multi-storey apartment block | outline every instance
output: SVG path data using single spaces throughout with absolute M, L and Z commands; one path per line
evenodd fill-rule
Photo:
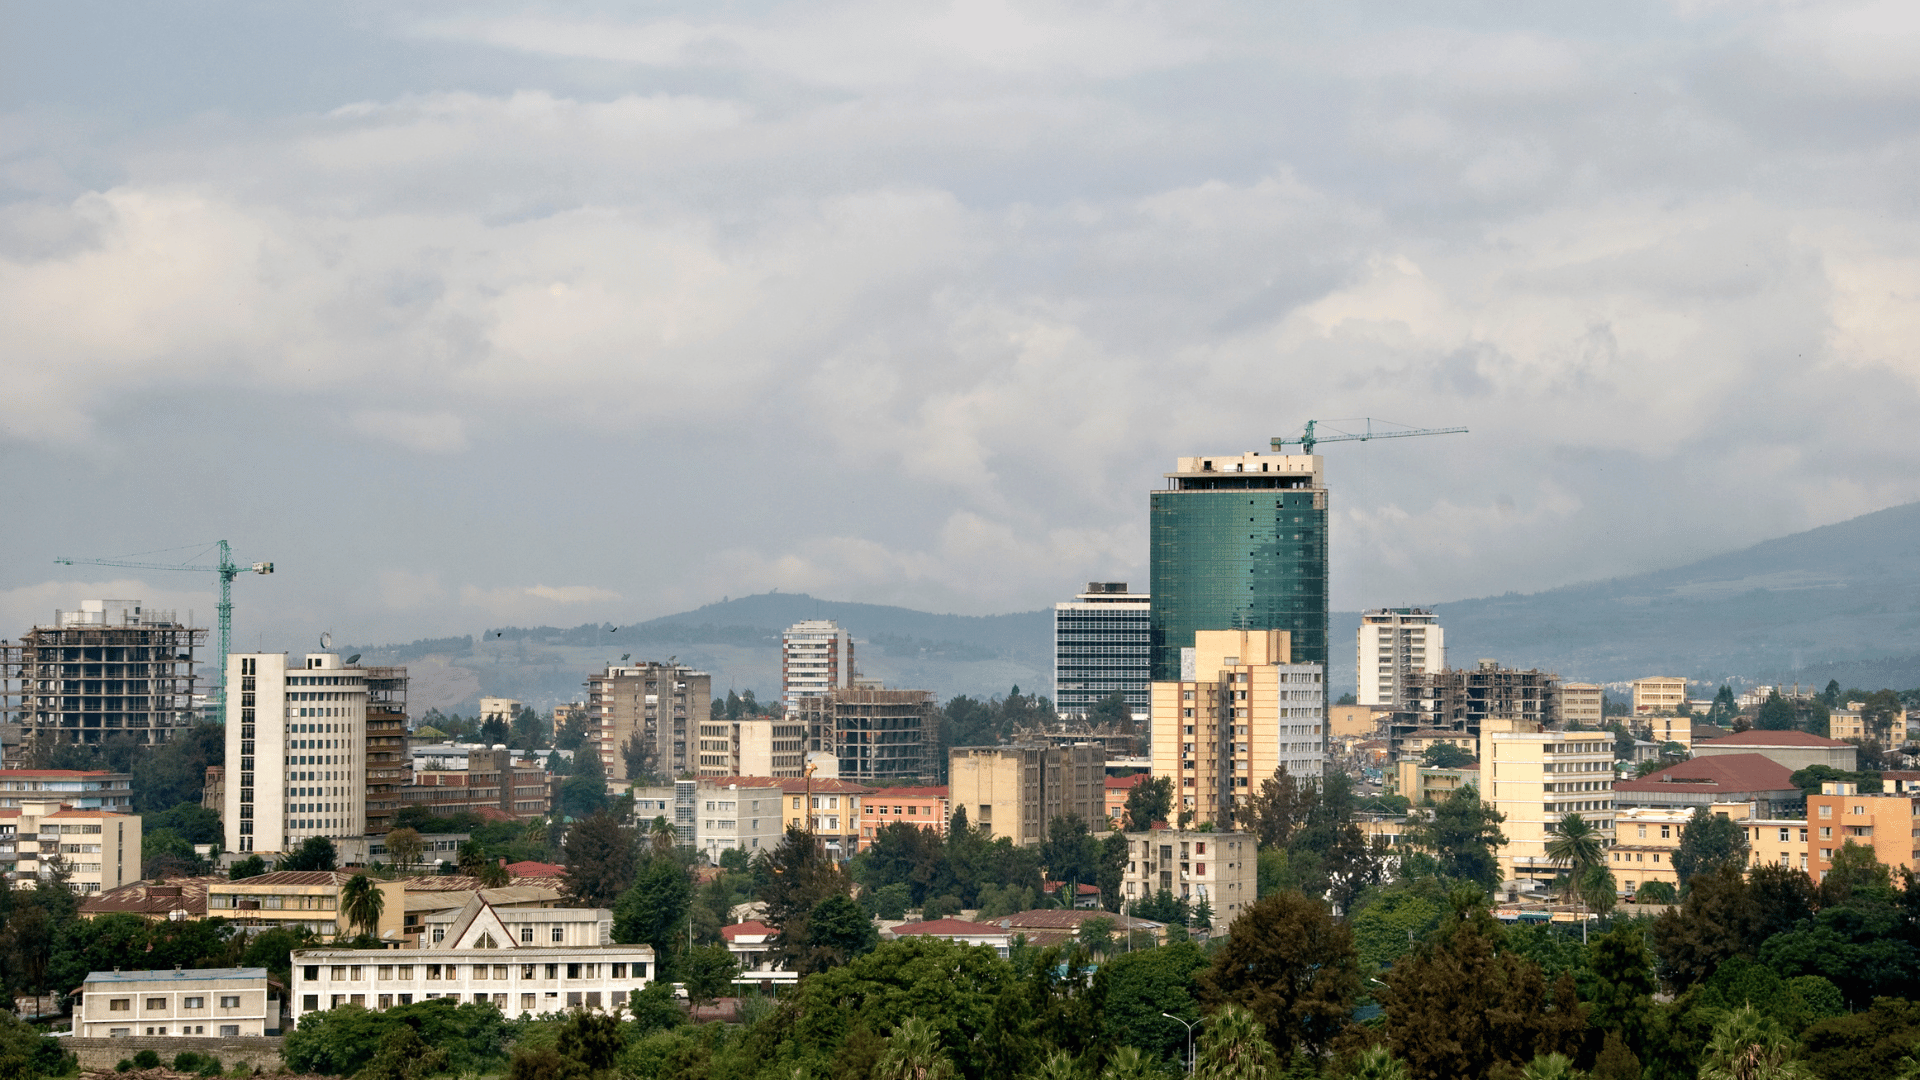
M 229 775 L 223 816 L 227 850 L 238 852 L 277 852 L 294 850 L 311 837 L 359 838 L 367 829 L 367 719 L 369 694 L 367 669 L 342 665 L 336 653 L 307 654 L 298 665 L 290 666 L 285 653 L 234 654 L 228 656 L 226 758 L 230 770 L 238 762 L 238 783 Z
M 1086 590 L 1071 601 L 1054 605 L 1055 708 L 1064 715 L 1082 715 L 1115 692 L 1124 694 L 1133 718 L 1145 721 L 1149 705 L 1151 626 L 1150 596 L 1128 592 L 1126 582 L 1088 582 Z
M 17 808 L 0 810 L 0 862 L 10 880 L 64 880 L 71 890 L 86 896 L 114 889 L 141 877 L 142 819 L 136 815 L 97 809 L 78 809 L 53 799 L 21 800 Z
M 683 665 L 648 662 L 637 665 L 612 665 L 588 680 L 588 707 L 590 718 L 597 722 L 597 747 L 610 780 L 641 779 L 629 763 L 643 763 L 654 776 L 678 776 L 693 769 L 698 723 L 710 717 L 711 676 Z
M 1015 845 L 1036 845 L 1043 841 L 1053 818 L 1074 815 L 1096 830 L 1105 819 L 1105 751 L 1096 745 L 1060 747 L 1031 744 L 1006 746 L 952 748 L 949 753 L 949 793 L 952 812 L 965 811 L 971 827 L 987 830 L 993 838 L 1009 837 Z
M 1521 670 L 1502 668 L 1496 660 L 1483 658 L 1471 669 L 1446 668 L 1436 673 L 1414 671 L 1408 677 L 1410 711 L 1406 706 L 1396 710 L 1389 724 L 1389 743 L 1397 757 L 1404 736 L 1415 730 L 1449 729 L 1477 740 L 1487 718 L 1516 719 L 1544 727 L 1559 727 L 1561 716 L 1558 674 L 1533 669 Z
M 1291 775 L 1312 781 L 1322 775 L 1325 757 L 1324 670 L 1319 663 L 1293 664 L 1287 631 L 1201 630 L 1185 653 L 1178 679 L 1153 683 L 1152 774 L 1173 784 L 1176 811 L 1192 825 L 1231 826 L 1237 807 L 1249 800 L 1263 781 L 1284 766 Z
M 210 884 L 207 894 L 208 916 L 225 918 L 252 931 L 256 929 L 303 928 L 323 939 L 352 936 L 357 932 L 348 919 L 341 897 L 343 888 L 353 875 L 343 871 L 277 871 L 249 878 Z M 384 897 L 376 938 L 389 943 L 401 941 L 407 904 L 404 881 L 375 882 Z
M 393 819 L 402 805 L 401 792 L 411 779 L 407 731 L 407 704 L 408 672 L 404 666 L 372 666 L 362 668 L 367 690 L 365 729 L 366 797 L 365 817 L 367 834 L 383 834 L 392 828 Z
M 98 744 L 117 736 L 128 736 L 144 744 L 161 743 L 194 723 L 194 655 L 208 632 L 181 624 L 173 612 L 147 608 L 139 600 L 85 600 L 78 611 L 56 611 L 53 623 L 33 628 L 16 643 L 0 642 L 0 709 L 21 726 L 21 741 L 7 746 L 8 764 L 28 765 L 59 744 Z
M 1490 718 L 1482 725 L 1479 770 L 1482 779 L 1481 800 L 1506 816 L 1502 831 L 1508 842 L 1497 852 L 1505 880 L 1552 880 L 1560 871 L 1546 856 L 1546 844 L 1563 817 L 1578 812 L 1609 844 L 1614 839 L 1613 744 L 1607 733 L 1550 730 L 1528 721 Z
M 1687 680 L 1681 677 L 1657 676 L 1635 680 L 1632 685 L 1633 705 L 1633 715 L 1638 717 L 1675 714 L 1687 701 Z
M 848 688 L 855 685 L 855 644 L 850 634 L 831 620 L 806 620 L 789 627 L 782 635 L 782 697 L 790 714 L 798 712 L 805 698 L 821 695 L 836 688 Z
M 903 824 L 933 832 L 942 837 L 947 836 L 950 814 L 949 787 L 930 786 L 883 788 L 871 792 L 863 798 L 863 817 L 860 840 L 863 851 L 879 830 L 894 824 Z
M 934 766 L 927 756 L 937 742 L 937 732 L 931 730 L 935 713 L 933 693 L 922 690 L 895 690 L 855 687 L 802 697 L 794 717 L 807 728 L 808 750 L 830 754 L 838 760 L 838 778 L 858 783 L 871 784 L 929 777 Z
M 1573 727 L 1598 728 L 1605 726 L 1604 705 L 1604 689 L 1600 684 L 1586 683 L 1561 683 L 1560 687 L 1561 715 L 1565 725 Z
M 1166 889 L 1173 896 L 1197 903 L 1205 898 L 1213 909 L 1213 927 L 1224 928 L 1257 899 L 1257 843 L 1253 834 L 1240 832 L 1205 833 L 1167 830 L 1127 833 L 1128 859 L 1122 878 L 1123 896 L 1129 900 L 1147 899 Z
M 1154 681 L 1179 680 L 1182 650 L 1195 645 L 1198 632 L 1231 628 L 1288 631 L 1293 662 L 1325 667 L 1328 661 L 1328 509 L 1320 456 L 1249 453 L 1237 456 L 1179 458 L 1165 488 L 1151 494 L 1151 668 Z
M 1847 842 L 1872 849 L 1877 860 L 1897 871 L 1920 868 L 1920 797 L 1910 793 L 1861 793 L 1853 782 L 1823 782 L 1821 794 L 1807 797 L 1807 825 L 1815 832 L 1809 839 L 1810 871 L 1815 881 L 1821 881 L 1832 868 L 1835 855 Z
M 551 810 L 550 790 L 544 764 L 533 758 L 516 760 L 520 753 L 501 747 L 443 745 L 413 748 L 412 781 L 397 791 L 401 805 L 424 805 L 438 815 L 493 810 L 527 821 L 543 817 Z
M 702 719 L 698 722 L 697 775 L 704 777 L 747 776 L 770 777 L 798 777 L 803 775 L 807 750 L 807 725 L 795 717 L 788 716 L 780 718 Z
M 1358 636 L 1356 703 L 1360 705 L 1402 709 L 1407 701 L 1412 672 L 1437 673 L 1445 668 L 1444 632 L 1432 610 L 1419 608 L 1386 608 L 1363 611 Z
M 131 814 L 131 774 L 96 770 L 77 771 L 71 770 L 0 769 L 0 808 L 18 808 L 25 802 L 60 801 L 77 810 L 101 809 Z

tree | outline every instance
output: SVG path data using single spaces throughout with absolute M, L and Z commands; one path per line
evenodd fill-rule
M 1356 1058 L 1352 1067 L 1347 1074 L 1348 1080 L 1410 1080 L 1406 1064 L 1393 1056 L 1390 1050 L 1383 1046 L 1372 1046 L 1362 1051 Z
M 448 1055 L 446 1051 L 427 1045 L 413 1026 L 403 1025 L 387 1031 L 380 1039 L 374 1055 L 360 1071 L 354 1074 L 354 1080 L 421 1080 L 447 1068 Z
M 583 746 L 574 756 L 571 774 L 562 782 L 560 793 L 561 811 L 564 815 L 575 818 L 586 818 L 604 810 L 608 803 L 606 772 L 599 753 L 594 746 Z M 643 776 L 648 774 L 634 772 L 629 764 L 629 776 Z
M 1201 1014 L 1194 993 L 1194 978 L 1208 963 L 1198 947 L 1190 942 L 1176 942 L 1157 948 L 1121 953 L 1100 966 L 1094 981 L 1094 995 L 1105 1002 L 1101 1014 L 1102 1034 L 1107 1041 L 1136 1047 L 1156 1062 L 1174 1061 L 1184 1057 L 1187 1034 L 1181 1024 L 1163 1014 L 1171 1014 L 1188 1022 L 1197 1021 Z
M 1070 907 L 1074 898 L 1073 887 L 1079 884 L 1094 884 L 1099 875 L 1100 852 L 1098 843 L 1093 840 L 1087 823 L 1076 815 L 1066 815 L 1053 818 L 1040 848 L 1041 860 L 1051 878 L 1063 883 L 1063 901 Z
M 937 1034 L 927 1022 L 918 1017 L 910 1016 L 898 1024 L 889 1037 L 875 1073 L 876 1080 L 957 1080 L 954 1064 L 941 1045 Z
M 1718 965 L 1735 956 L 1752 956 L 1758 944 L 1757 933 L 1763 917 L 1739 867 L 1722 863 L 1718 868 L 1693 876 L 1685 899 L 1679 906 L 1665 910 L 1653 923 L 1652 938 L 1664 978 L 1678 992 L 1711 976 Z
M 685 930 L 692 894 L 692 883 L 686 871 L 673 858 L 656 856 L 648 860 L 633 883 L 613 904 L 614 916 L 613 937 L 619 943 L 644 943 L 653 947 L 660 964 L 670 971 L 674 970 L 678 956 L 685 946 Z
M 878 935 L 869 918 L 851 898 L 843 893 L 836 893 L 821 900 L 810 912 L 807 923 L 807 952 L 796 969 L 805 974 L 844 964 L 855 957 L 872 951 L 878 945 Z
M 1234 920 L 1225 946 L 1215 953 L 1212 965 L 1198 981 L 1202 1001 L 1215 1006 L 1231 1004 L 1244 1008 L 1265 1026 L 1268 1041 L 1282 1055 L 1290 1058 L 1297 1046 L 1321 1053 L 1345 1027 L 1361 983 L 1350 930 L 1333 919 L 1322 904 L 1295 892 L 1280 892 L 1259 900 Z
M 360 929 L 362 933 L 370 936 L 377 935 L 386 897 L 381 889 L 363 872 L 351 877 L 341 888 L 341 907 L 350 924 Z
M 709 944 L 692 949 L 687 955 L 684 965 L 684 981 L 690 1005 L 697 1005 L 713 1001 L 727 994 L 739 969 L 738 965 L 729 949 L 723 944 Z
M 1277 1071 L 1276 1049 L 1263 1037 L 1261 1022 L 1250 1013 L 1228 1004 L 1213 1015 L 1202 1032 L 1196 1054 L 1195 1074 L 1208 1080 L 1266 1080 Z
M 1427 766 L 1439 768 L 1456 769 L 1473 763 L 1475 759 L 1471 754 L 1453 743 L 1440 742 L 1428 747 L 1422 755 L 1422 760 Z
M 1712 813 L 1704 806 L 1697 806 L 1681 831 L 1678 846 L 1672 857 L 1673 866 L 1683 889 L 1695 874 L 1707 872 L 1721 866 L 1741 867 L 1745 865 L 1747 845 L 1744 829 L 1729 817 Z
M 1882 689 L 1866 696 L 1861 709 L 1863 723 L 1870 735 L 1882 745 L 1904 741 L 1904 732 L 1895 732 L 1895 725 L 1902 711 L 1902 705 L 1898 693 L 1888 689 Z M 1897 733 L 1902 738 L 1894 738 Z
M 1755 727 L 1760 730 L 1794 730 L 1797 726 L 1797 713 L 1776 689 L 1770 692 L 1766 701 L 1761 705 L 1755 720 Z
M 1282 764 L 1271 778 L 1262 781 L 1260 792 L 1250 802 L 1248 816 L 1260 847 L 1286 847 L 1295 833 L 1305 827 L 1312 812 L 1319 802 L 1317 788 L 1310 782 L 1293 777 Z
M 416 829 L 402 827 L 391 830 L 387 835 L 385 843 L 390 860 L 396 869 L 405 872 L 409 871 L 418 866 L 424 854 L 425 846 L 422 836 Z
M 315 836 L 307 838 L 300 847 L 277 862 L 275 869 L 293 871 L 329 871 L 335 868 L 336 850 L 330 839 Z
M 1135 832 L 1149 831 L 1154 823 L 1165 821 L 1171 812 L 1173 804 L 1173 790 L 1171 780 L 1164 777 L 1147 779 L 1135 785 L 1127 797 L 1124 814 L 1126 831 Z
M 812 832 L 794 826 L 788 829 L 781 843 L 767 856 L 768 879 L 757 895 L 765 906 L 764 920 L 777 931 L 770 946 L 775 960 L 791 970 L 805 971 L 814 953 L 809 921 L 818 906 L 830 896 L 846 896 L 850 890 L 848 879 L 821 850 Z
M 567 895 L 584 907 L 609 908 L 634 883 L 637 867 L 637 836 L 633 830 L 624 826 L 612 815 L 602 810 L 577 823 L 568 831 L 564 846 L 564 883 Z
M 1798 1047 L 1792 1039 L 1780 1032 L 1749 1005 L 1744 1005 L 1730 1013 L 1716 1026 L 1699 1073 L 1701 1080 L 1816 1080 L 1816 1074 L 1801 1062 L 1794 1060 Z
M 250 855 L 245 858 L 237 861 L 232 865 L 229 871 L 229 879 L 237 881 L 250 877 L 259 876 L 268 872 L 267 863 L 258 855 Z
M 1583 885 L 1593 869 L 1604 870 L 1605 844 L 1603 837 L 1577 812 L 1566 813 L 1550 829 L 1544 852 L 1552 864 L 1567 870 L 1565 892 L 1584 904 L 1586 894 Z M 1607 896 L 1611 898 L 1611 880 L 1606 882 Z
M 1629 1047 L 1636 1050 L 1645 1048 L 1649 1019 L 1658 987 L 1655 977 L 1654 960 L 1640 925 L 1622 921 L 1593 941 L 1590 946 L 1592 982 L 1586 999 L 1591 1007 L 1589 1021 L 1595 1029 L 1619 1033 Z
M 1671 904 L 1677 900 L 1677 892 L 1671 884 L 1663 881 L 1654 880 L 1641 883 L 1634 897 L 1635 902 L 1642 904 Z
M 1434 806 L 1418 808 L 1410 818 L 1403 839 L 1408 846 L 1432 854 L 1442 875 L 1473 882 L 1491 890 L 1499 884 L 1501 872 L 1494 852 L 1507 841 L 1500 829 L 1506 817 L 1480 801 L 1475 787 L 1465 786 L 1450 793 L 1445 800 Z

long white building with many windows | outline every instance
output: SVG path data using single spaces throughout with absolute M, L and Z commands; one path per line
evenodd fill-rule
M 1126 582 L 1088 582 L 1086 590 L 1072 600 L 1054 605 L 1055 705 L 1062 714 L 1083 714 L 1116 691 L 1124 695 L 1134 720 L 1147 720 L 1150 692 L 1151 604 L 1147 593 L 1129 593 Z
M 1356 703 L 1397 710 L 1406 707 L 1409 677 L 1415 673 L 1436 674 L 1445 668 L 1444 632 L 1432 610 L 1417 608 L 1388 608 L 1364 611 L 1358 633 Z
M 229 655 L 227 679 L 225 826 L 227 850 L 238 852 L 280 852 L 294 850 L 311 837 L 358 838 L 366 832 L 366 792 L 365 745 L 368 692 L 365 669 L 343 666 L 335 653 L 308 654 L 293 667 L 284 653 Z

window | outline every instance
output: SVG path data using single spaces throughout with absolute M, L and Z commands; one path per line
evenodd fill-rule
M 567 966 L 566 978 L 570 980 L 578 980 L 581 976 L 580 970 L 582 966 L 577 963 L 569 963 Z
M 562 943 L 564 940 L 564 928 L 560 926 L 554 926 L 551 931 L 551 940 L 555 943 Z
M 522 964 L 521 969 L 520 978 L 524 980 L 531 980 L 535 978 L 536 965 L 532 964 Z
M 398 971 L 397 978 L 404 981 L 410 980 L 414 977 L 413 972 L 413 965 L 408 964 L 398 965 Z
M 1822 818 L 1832 818 L 1832 805 L 1823 805 L 1819 807 L 1819 816 Z
M 441 965 L 437 964 L 429 964 L 424 967 L 426 967 L 425 979 L 430 980 L 438 980 L 442 978 L 441 971 Z
M 205 1008 L 205 1001 L 204 997 L 196 996 L 189 996 L 182 999 L 182 1009 L 200 1009 Z
M 610 977 L 616 979 L 626 978 L 626 963 L 612 963 Z
M 148 1010 L 165 1010 L 167 1007 L 167 999 L 163 997 L 148 997 L 145 1002 L 145 1008 Z
M 378 997 L 378 1007 L 383 1010 L 391 1007 L 392 1003 L 392 994 L 380 994 Z
M 497 964 L 493 966 L 493 978 L 496 980 L 506 980 L 508 977 L 508 966 Z
M 318 1010 L 319 1006 L 318 1002 L 320 998 L 315 994 L 303 995 L 302 1002 L 302 1009 L 306 1011 Z
M 130 999 L 123 999 L 110 999 L 109 1004 L 109 1011 L 130 1011 Z
M 582 1005 L 582 992 L 569 992 L 567 995 L 567 1005 L 570 1007 L 578 1007 Z
M 532 1011 L 536 1006 L 537 999 L 535 994 L 531 993 L 523 993 L 521 996 L 521 1007 L 523 1011 Z
M 331 967 L 330 975 L 331 979 L 337 981 L 346 979 L 347 970 L 346 966 L 341 965 Z
M 532 943 L 534 939 L 534 932 L 532 926 L 521 927 L 519 940 L 523 943 Z
M 484 964 L 473 964 L 472 978 L 477 981 L 488 979 L 488 965 Z M 484 1001 L 484 995 L 480 996 Z
M 235 1024 L 219 1025 L 218 1032 L 219 1036 L 224 1037 L 238 1037 L 240 1033 L 239 1025 Z
M 550 980 L 558 978 L 558 963 L 549 963 L 545 965 L 545 971 L 544 978 Z
M 383 980 L 391 979 L 393 971 L 392 965 L 378 965 L 378 979 Z

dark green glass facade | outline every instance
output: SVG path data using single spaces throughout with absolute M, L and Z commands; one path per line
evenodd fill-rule
M 1291 632 L 1292 662 L 1328 664 L 1328 585 L 1326 492 L 1305 473 L 1176 473 L 1173 488 L 1151 494 L 1151 661 L 1154 680 L 1178 680 L 1182 648 L 1193 646 L 1196 631 L 1208 629 L 1279 629 Z

